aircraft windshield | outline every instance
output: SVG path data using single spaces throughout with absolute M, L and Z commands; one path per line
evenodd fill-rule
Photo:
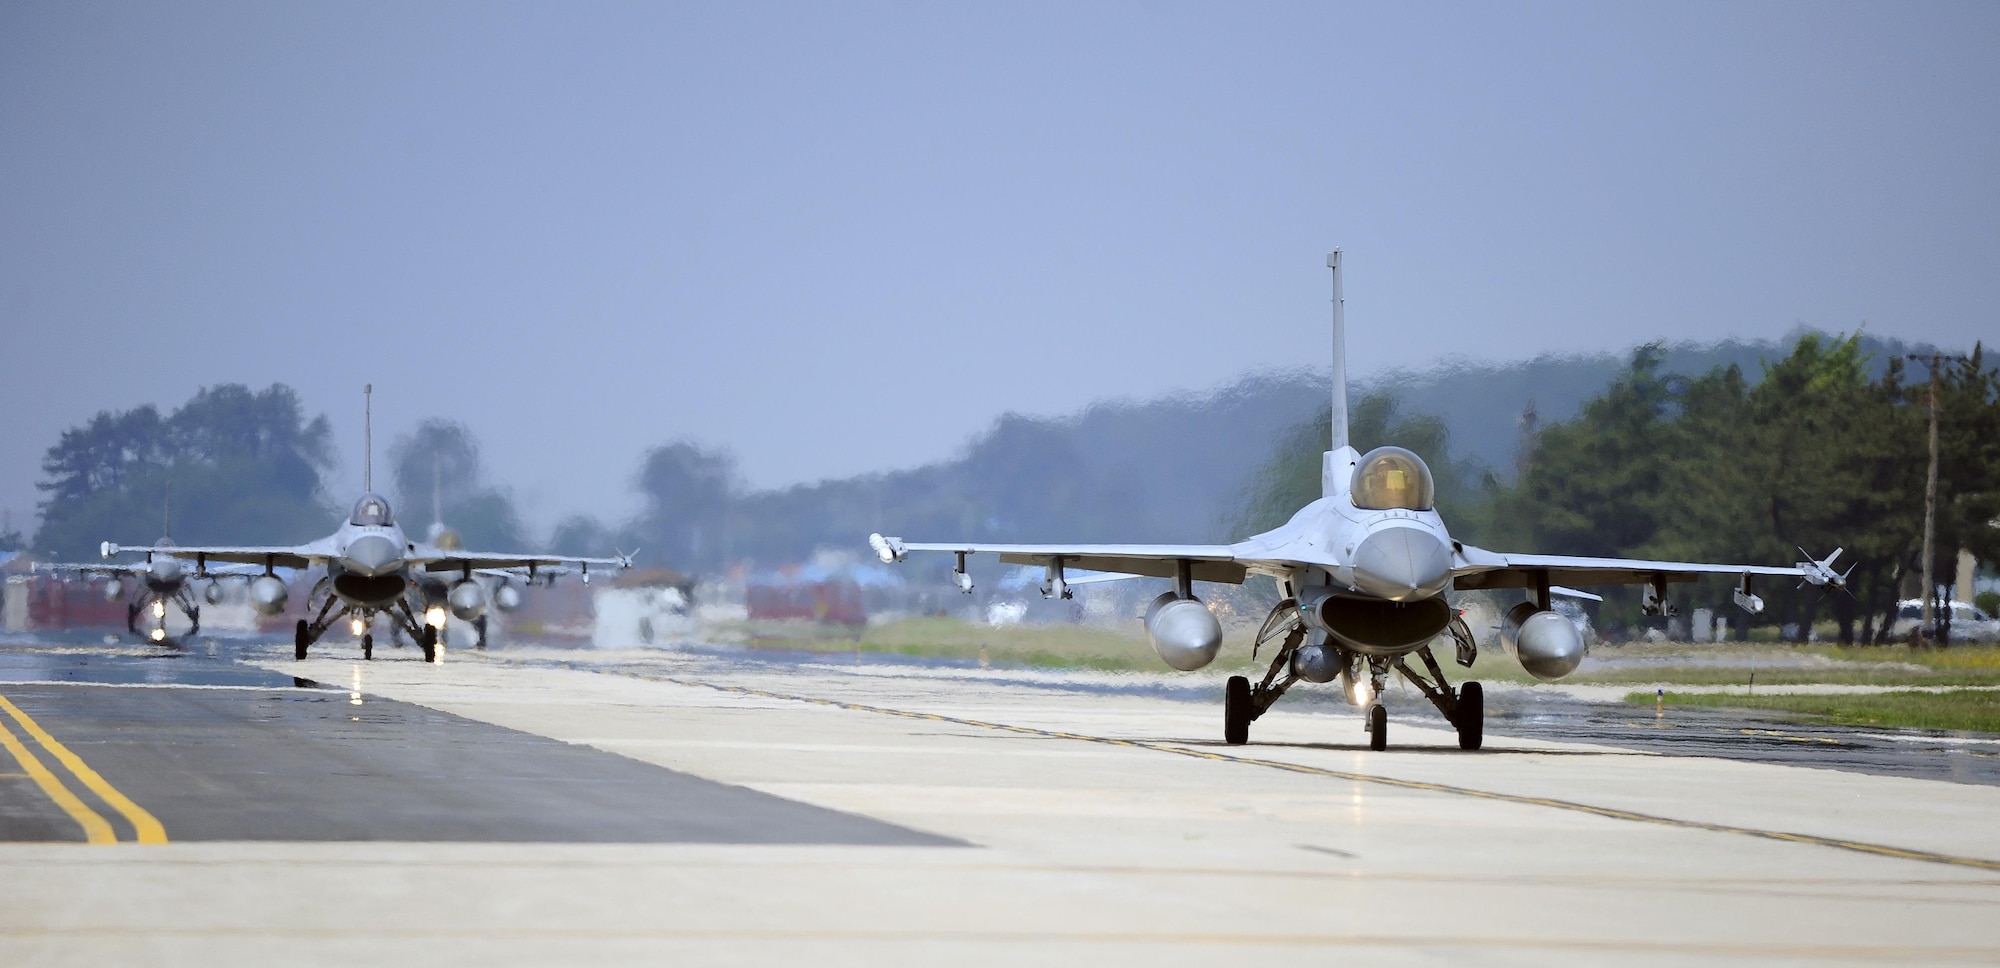
M 349 523 L 356 526 L 388 526 L 393 524 L 393 516 L 388 502 L 379 494 L 369 493 L 363 495 L 354 507 Z
M 1360 459 L 1352 480 L 1351 497 L 1356 507 L 1366 510 L 1430 510 L 1434 504 L 1434 483 L 1426 464 L 1414 453 L 1399 447 L 1385 446 L 1371 451 Z

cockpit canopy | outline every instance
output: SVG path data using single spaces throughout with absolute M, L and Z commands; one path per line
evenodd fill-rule
M 1356 507 L 1365 510 L 1431 510 L 1434 505 L 1434 481 L 1426 465 L 1414 452 L 1398 447 L 1383 445 L 1362 456 L 1355 469 L 1351 489 L 1351 497 Z
M 371 492 L 363 495 L 357 502 L 349 520 L 350 524 L 356 526 L 391 526 L 394 522 L 389 502 L 379 494 Z

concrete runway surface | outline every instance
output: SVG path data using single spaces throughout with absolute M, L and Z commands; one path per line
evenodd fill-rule
M 1259 720 L 1248 747 L 1222 746 L 1215 684 L 1199 677 L 1011 672 L 926 663 L 696 651 L 614 653 L 518 647 L 423 664 L 405 649 L 364 664 L 335 646 L 300 664 L 276 644 L 205 641 L 186 651 L 14 639 L 0 645 L 0 964 L 63 964 L 859 964 L 1610 963 L 2000 963 L 2000 794 L 1982 738 L 1796 728 L 1780 722 L 1596 707 L 1532 689 L 1493 689 L 1487 751 L 1466 754 L 1406 696 L 1392 699 L 1391 750 L 1370 753 L 1354 710 L 1306 695 Z

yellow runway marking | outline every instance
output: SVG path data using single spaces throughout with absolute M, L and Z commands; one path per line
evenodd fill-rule
M 72 792 L 2 724 L 0 724 L 0 742 L 46 795 L 83 828 L 88 844 L 112 844 L 117 842 L 110 824 L 86 805 Z
M 1212 761 L 1236 763 L 1355 782 L 1571 811 L 1619 820 L 1839 849 L 1883 857 L 2000 872 L 2000 861 L 1820 836 L 1674 818 L 1562 800 L 1498 792 L 1234 755 L 1158 742 L 1102 737 L 888 708 L 661 676 L 630 674 L 636 677 L 763 698 L 806 703 L 912 719 L 949 723 L 984 729 L 1156 751 Z
M 123 816 L 134 828 L 136 842 L 143 844 L 163 844 L 168 842 L 163 826 L 156 818 L 131 800 L 88 766 L 81 758 L 57 741 L 37 723 L 4 696 L 0 696 L 0 707 L 91 791 Z

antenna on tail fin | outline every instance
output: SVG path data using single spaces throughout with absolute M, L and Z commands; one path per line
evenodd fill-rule
M 1332 496 L 1344 492 L 1349 485 L 1355 456 L 1349 440 L 1345 353 L 1344 302 L 1341 268 L 1341 251 L 1337 249 L 1327 256 L 1327 264 L 1332 273 L 1331 431 L 1329 449 L 1323 457 L 1322 472 L 1322 496 Z
M 364 385 L 364 492 L 372 492 L 372 383 Z

